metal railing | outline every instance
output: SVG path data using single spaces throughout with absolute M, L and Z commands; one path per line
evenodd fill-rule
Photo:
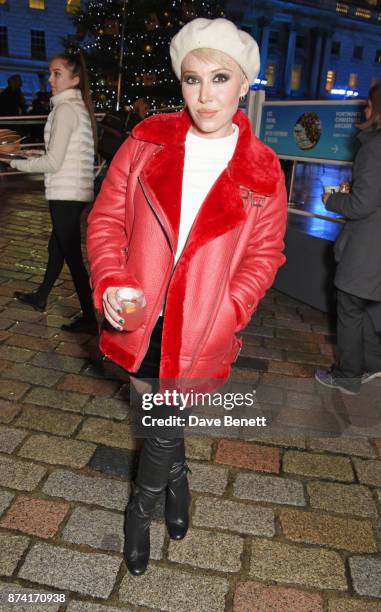
M 18 123 L 28 125 L 34 124 L 36 125 L 43 124 L 47 121 L 48 114 L 40 115 L 31 115 L 27 115 L 9 116 L 0 116 L 0 125 L 13 124 L 13 125 Z M 97 121 L 101 121 L 106 113 L 96 113 L 95 116 Z
M 295 208 L 296 204 L 292 202 L 288 202 L 288 211 L 289 213 L 306 217 L 319 219 L 336 223 L 343 224 L 345 223 L 345 219 L 341 218 L 333 217 L 309 212 L 311 211 L 306 211 Z
M 10 125 L 17 130 L 17 126 L 32 125 L 45 125 L 48 115 L 31 115 L 9 116 L 0 116 L 0 126 L 8 126 Z M 26 149 L 30 148 L 31 149 L 38 147 L 45 146 L 44 142 L 32 142 L 20 144 L 20 148 Z M 8 170 L 4 172 L 0 172 L 0 177 L 7 177 L 17 175 L 24 175 L 29 173 L 18 171 Z M 104 167 L 106 162 L 99 160 L 98 164 L 94 166 L 94 175 L 96 179 Z M 99 123 L 104 117 L 106 113 L 96 113 L 95 116 Z

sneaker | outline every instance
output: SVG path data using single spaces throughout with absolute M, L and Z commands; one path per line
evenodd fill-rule
M 36 310 L 42 312 L 46 310 L 47 299 L 39 297 L 37 293 L 25 293 L 18 291 L 14 292 L 14 297 L 19 301 L 25 304 L 32 306 Z
M 98 325 L 96 319 L 88 319 L 82 316 L 77 316 L 79 317 L 74 318 L 70 323 L 61 325 L 61 330 L 72 333 L 77 333 L 98 334 Z
M 360 391 L 354 391 L 338 383 L 338 379 L 336 379 L 330 370 L 317 369 L 315 372 L 315 380 L 324 386 L 329 388 L 336 389 L 340 390 L 342 393 L 350 395 L 358 395 Z
M 361 378 L 361 384 L 365 384 L 375 379 L 376 378 L 381 378 L 381 371 L 372 373 L 367 372 L 363 373 L 362 377 Z

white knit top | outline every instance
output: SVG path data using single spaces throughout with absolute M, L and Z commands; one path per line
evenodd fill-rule
M 213 139 L 197 136 L 189 130 L 185 141 L 185 156 L 182 189 L 181 214 L 180 219 L 179 237 L 175 259 L 176 264 L 183 250 L 192 226 L 202 204 L 218 177 L 226 167 L 233 155 L 237 143 L 239 132 L 238 126 L 233 123 L 233 133 L 226 137 Z
M 77 89 L 68 89 L 52 97 L 51 101 L 53 108 L 48 117 L 44 132 L 44 138 L 46 149 L 46 154 L 38 157 L 32 157 L 26 160 L 12 160 L 11 166 L 21 171 L 28 172 L 45 172 L 45 191 L 47 200 L 68 200 L 89 202 L 94 198 L 93 186 L 94 178 L 94 142 L 92 128 L 89 114 L 83 101 L 81 92 Z

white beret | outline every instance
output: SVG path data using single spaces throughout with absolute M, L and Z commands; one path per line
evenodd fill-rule
M 188 53 L 199 48 L 211 48 L 225 53 L 237 62 L 251 83 L 255 80 L 258 75 L 260 67 L 260 56 L 257 42 L 247 32 L 240 30 L 229 20 L 222 18 L 212 20 L 203 18 L 196 18 L 185 25 L 173 38 L 170 45 L 170 53 L 173 69 L 177 77 L 181 79 L 181 65 L 183 60 Z

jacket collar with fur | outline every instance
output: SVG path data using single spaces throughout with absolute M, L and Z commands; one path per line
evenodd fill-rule
M 233 157 L 228 166 L 228 172 L 233 180 L 249 189 L 264 195 L 270 195 L 274 193 L 280 177 L 279 165 L 274 153 L 255 136 L 252 132 L 251 124 L 244 113 L 238 110 L 232 120 L 239 128 L 239 137 Z M 165 114 L 158 114 L 143 121 L 134 128 L 133 135 L 136 139 L 171 147 L 180 148 L 184 147 L 187 133 L 192 124 L 191 119 L 187 111 L 177 113 Z
M 247 217 L 242 196 L 242 189 L 264 196 L 275 194 L 281 175 L 279 163 L 275 153 L 253 135 L 250 122 L 242 111 L 237 111 L 232 120 L 239 126 L 239 135 L 234 154 L 227 167 L 219 176 L 206 197 L 197 217 L 187 244 L 189 254 L 207 242 L 244 223 Z M 147 163 L 141 175 L 141 180 L 147 194 L 155 205 L 173 250 L 176 251 L 180 221 L 181 199 L 186 136 L 191 124 L 191 119 L 187 111 L 177 113 L 156 115 L 145 120 L 136 126 L 132 133 L 133 138 L 157 145 L 157 149 Z

